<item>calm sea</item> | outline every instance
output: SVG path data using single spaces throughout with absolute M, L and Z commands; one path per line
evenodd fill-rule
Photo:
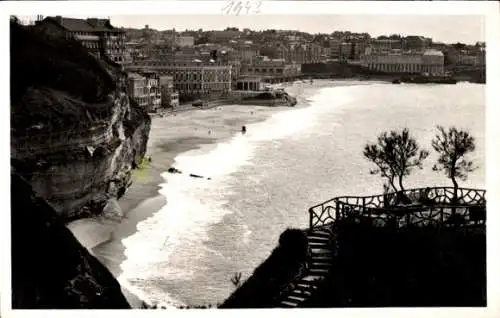
M 203 175 L 211 176 L 212 180 L 195 179 L 164 173 L 165 182 L 160 192 L 167 197 L 169 203 L 153 216 L 139 224 L 137 233 L 123 240 L 127 259 L 121 266 L 123 271 L 119 280 L 149 302 L 164 304 L 187 304 L 192 305 L 215 304 L 225 299 L 234 289 L 230 279 L 234 273 L 241 272 L 244 280 L 268 256 L 277 243 L 280 233 L 288 227 L 306 228 L 308 224 L 307 208 L 335 196 L 379 194 L 383 184 L 380 178 L 369 174 L 372 165 L 362 157 L 363 146 L 385 130 L 408 127 L 423 147 L 431 151 L 431 139 L 436 132 L 435 125 L 452 126 L 468 129 L 477 140 L 477 149 L 471 157 L 480 167 L 461 185 L 484 188 L 485 86 L 465 83 L 454 85 L 410 85 L 370 84 L 321 88 L 309 98 L 311 106 L 287 110 L 274 114 L 266 121 L 249 125 L 247 135 L 238 135 L 226 142 L 182 154 L 177 157 L 175 166 L 184 171 L 197 171 Z M 432 150 L 423 170 L 417 170 L 405 181 L 406 188 L 439 185 L 451 186 L 451 181 L 431 169 L 436 157 Z

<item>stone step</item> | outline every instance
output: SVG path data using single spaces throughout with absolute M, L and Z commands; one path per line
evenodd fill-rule
M 311 274 L 321 274 L 325 275 L 328 274 L 329 270 L 324 268 L 311 268 L 310 271 Z
M 314 262 L 329 262 L 333 260 L 333 253 L 332 255 L 328 254 L 324 255 L 326 256 L 311 256 L 311 261 Z
M 300 297 L 309 297 L 313 294 L 308 290 L 310 289 L 299 289 L 297 288 L 289 293 L 289 295 Z
M 312 231 L 314 232 L 310 232 L 306 235 L 309 237 L 311 236 L 316 237 L 325 237 L 330 238 L 331 234 L 329 232 L 325 231 Z
M 299 291 L 306 291 L 308 292 L 312 290 L 316 289 L 316 286 L 311 283 L 307 281 L 301 283 L 299 283 L 295 285 L 295 289 Z
M 295 302 L 300 303 L 306 300 L 308 296 L 298 296 L 289 294 L 286 296 L 286 300 L 290 301 L 290 300 Z
M 311 271 L 317 269 L 325 269 L 330 270 L 330 269 L 332 266 L 332 264 L 324 263 L 316 263 L 315 265 L 311 265 L 310 271 L 311 269 Z
M 323 243 L 327 245 L 330 245 L 330 238 L 324 237 L 308 237 L 308 242 L 311 243 L 317 242 L 318 243 Z
M 300 292 L 305 293 L 305 292 L 313 294 L 319 287 L 318 286 L 321 281 L 314 281 L 310 280 L 312 281 L 303 281 L 295 285 L 295 290 L 300 293 Z
M 306 289 L 308 290 L 315 287 L 316 286 L 312 285 L 311 281 L 307 280 L 304 280 L 302 279 L 298 281 L 297 282 L 295 285 L 296 288 L 301 289 Z
M 310 284 L 314 284 L 316 280 L 320 281 L 324 279 L 324 277 L 325 276 L 312 273 L 309 273 L 309 274 L 301 278 L 302 279 L 298 282 L 300 283 L 302 282 Z
M 306 236 L 309 238 L 317 238 L 330 239 L 330 235 L 322 233 L 311 233 Z
M 331 251 L 333 249 L 329 248 L 332 246 L 330 244 L 326 244 L 321 242 L 309 242 L 309 247 L 311 250 L 324 249 Z
M 327 255 L 332 255 L 333 257 L 333 252 L 329 249 L 325 248 L 313 247 L 311 247 L 311 252 L 312 256 Z
M 292 308 L 297 307 L 298 303 L 292 301 L 286 300 L 284 300 L 280 302 L 280 305 L 284 306 L 282 307 L 287 307 Z
M 329 246 L 331 245 L 319 242 L 311 242 L 310 241 L 309 246 L 311 250 L 316 249 L 325 249 L 330 250 Z
M 315 262 L 311 264 L 310 269 L 321 268 L 329 268 L 333 265 L 331 263 L 325 262 Z

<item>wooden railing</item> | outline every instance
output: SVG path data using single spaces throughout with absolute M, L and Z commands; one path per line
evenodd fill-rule
M 310 217 L 309 224 L 310 228 L 322 226 L 346 218 L 369 220 L 372 224 L 380 226 L 391 224 L 399 227 L 407 225 L 427 225 L 432 224 L 453 225 L 484 224 L 486 220 L 486 191 L 480 189 L 458 188 L 456 198 L 453 187 L 430 187 L 424 188 L 411 189 L 403 191 L 372 196 L 357 197 L 351 196 L 337 197 L 312 207 L 309 210 Z

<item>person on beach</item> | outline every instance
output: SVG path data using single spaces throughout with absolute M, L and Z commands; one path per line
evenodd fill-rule
M 246 126 L 242 126 L 241 132 L 243 133 L 241 134 L 245 134 L 246 132 Z

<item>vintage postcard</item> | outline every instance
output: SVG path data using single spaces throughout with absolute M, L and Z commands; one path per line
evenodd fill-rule
M 1 298 L 2 316 L 101 315 L 100 309 L 134 309 L 116 315 L 148 315 L 165 310 L 166 315 L 187 313 L 216 316 L 238 308 L 236 314 L 255 315 L 247 309 L 271 309 L 282 315 L 411 316 L 495 317 L 498 306 L 498 219 L 496 211 L 498 146 L 499 4 L 494 2 L 397 2 L 255 1 L 119 1 L 2 2 L 4 30 L 4 137 L 10 126 L 10 176 L 5 170 L 5 201 Z

